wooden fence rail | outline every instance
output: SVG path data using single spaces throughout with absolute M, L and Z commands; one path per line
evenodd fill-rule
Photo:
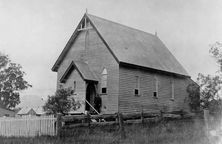
M 64 116 L 58 115 L 57 120 L 57 135 L 60 136 L 61 129 L 65 128 L 85 127 L 85 126 L 91 128 L 89 127 L 94 126 L 101 125 L 99 126 L 107 125 L 111 125 L 115 124 L 119 125 L 119 129 L 122 137 L 125 137 L 124 130 L 124 123 L 144 123 L 144 121 L 155 120 L 159 121 L 160 120 L 163 118 L 171 118 L 175 119 L 180 118 L 185 118 L 184 115 L 185 114 L 184 112 L 180 110 L 180 111 L 165 112 L 161 112 L 161 110 L 159 113 L 155 112 L 155 113 L 150 112 L 146 112 L 142 111 L 140 113 L 126 114 L 117 113 L 115 114 L 92 115 L 74 115 Z M 69 122 L 68 123 L 70 124 L 67 125 L 62 125 L 65 123 Z M 71 125 L 70 122 L 72 123 Z
M 48 116 L 43 116 L 39 117 L 35 116 L 15 117 L 5 117 L 0 118 L 0 136 L 4 136 L 9 137 L 13 136 L 14 137 L 28 137 L 44 135 L 50 135 L 52 136 L 56 135 L 56 118 L 52 115 Z
M 134 119 L 138 119 L 142 117 L 145 118 L 160 116 L 162 114 L 158 113 L 143 113 L 143 111 L 141 115 L 141 113 L 128 114 L 124 114 L 123 116 L 123 120 Z M 75 120 L 79 121 L 86 120 L 88 116 L 86 115 L 73 115 L 69 116 L 62 116 L 61 121 L 66 122 L 75 121 Z M 95 120 L 102 119 L 115 119 L 117 118 L 117 114 L 105 114 L 101 115 L 91 115 L 90 118 L 93 119 L 97 119 Z

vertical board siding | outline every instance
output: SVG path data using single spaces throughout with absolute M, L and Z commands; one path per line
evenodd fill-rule
M 80 60 L 87 61 L 87 63 L 91 71 L 95 73 L 99 80 L 98 87 L 98 92 L 101 93 L 100 83 L 101 79 L 101 75 L 103 68 L 106 68 L 108 73 L 107 82 L 107 95 L 101 95 L 102 101 L 102 113 L 116 113 L 118 110 L 118 97 L 119 91 L 118 93 L 119 87 L 119 67 L 117 62 L 101 39 L 97 33 L 94 29 L 91 29 L 86 32 L 87 31 L 81 31 L 72 45 L 70 49 L 63 60 L 58 70 L 57 75 L 57 89 L 60 83 L 59 80 L 66 70 L 71 62 L 75 60 Z M 70 77 L 70 82 L 74 81 L 73 77 Z
M 119 87 L 120 87 L 119 92 L 120 92 L 119 97 L 119 111 L 123 113 L 127 113 L 140 112 L 142 108 L 145 111 L 151 111 L 153 112 L 162 110 L 163 111 L 167 111 L 180 110 L 182 109 L 186 111 L 189 111 L 187 102 L 186 104 L 185 101 L 186 97 L 187 99 L 188 93 L 186 92 L 186 88 L 188 84 L 188 82 L 187 78 L 184 78 L 174 77 L 162 74 L 149 72 L 144 70 L 131 68 L 130 67 L 120 66 L 119 72 L 120 70 Z M 134 94 L 135 82 L 134 77 L 138 75 L 141 79 L 140 90 L 140 96 L 135 96 Z M 155 76 L 158 80 L 158 99 L 153 98 L 153 93 L 155 90 Z M 174 81 L 174 101 L 172 101 L 172 89 L 171 84 L 172 78 Z
M 24 117 L 1 117 L 0 120 L 0 136 L 12 137 L 29 137 L 45 135 L 55 136 L 56 134 L 56 118 L 53 117 L 55 116 L 44 116 L 38 117 L 34 116 L 26 116 Z

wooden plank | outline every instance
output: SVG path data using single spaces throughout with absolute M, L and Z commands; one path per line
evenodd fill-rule
M 90 127 L 101 126 L 116 125 L 118 124 L 118 123 L 114 121 L 109 121 L 111 122 L 92 122 L 90 125 L 92 126 Z M 68 129 L 79 127 L 88 127 L 88 123 L 76 123 L 78 124 L 73 124 L 66 126 L 62 127 L 65 129 L 69 128 Z
M 57 125 L 56 123 L 57 128 L 56 126 L 57 132 L 57 136 L 61 137 L 59 136 L 61 136 L 62 122 L 62 116 L 63 115 L 59 114 L 57 116 Z
M 69 116 L 62 116 L 62 121 L 67 122 L 78 120 L 79 121 L 86 120 L 87 118 L 87 116 L 85 115 L 73 115 Z M 116 118 L 116 114 L 106 114 L 102 115 L 91 115 L 91 119 L 115 119 Z
M 118 113 L 119 126 L 119 130 L 121 134 L 121 138 L 125 139 L 126 137 L 124 126 L 124 124 L 123 115 L 120 113 Z

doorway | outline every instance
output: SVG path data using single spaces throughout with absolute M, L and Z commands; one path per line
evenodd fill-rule
M 86 93 L 86 99 L 93 107 L 94 105 L 94 99 L 96 95 L 96 86 L 94 82 L 90 82 L 87 84 Z M 91 112 L 89 113 L 93 112 L 93 108 L 86 102 L 86 105 L 85 110 Z

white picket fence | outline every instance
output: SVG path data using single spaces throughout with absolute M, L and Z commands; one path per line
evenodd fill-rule
M 40 116 L 42 117 L 32 116 L 14 117 L 1 117 L 0 120 L 0 136 L 4 136 L 9 137 L 13 136 L 14 137 L 30 137 L 44 135 L 48 135 L 52 136 L 56 135 L 56 118 L 52 115 L 48 116 Z

